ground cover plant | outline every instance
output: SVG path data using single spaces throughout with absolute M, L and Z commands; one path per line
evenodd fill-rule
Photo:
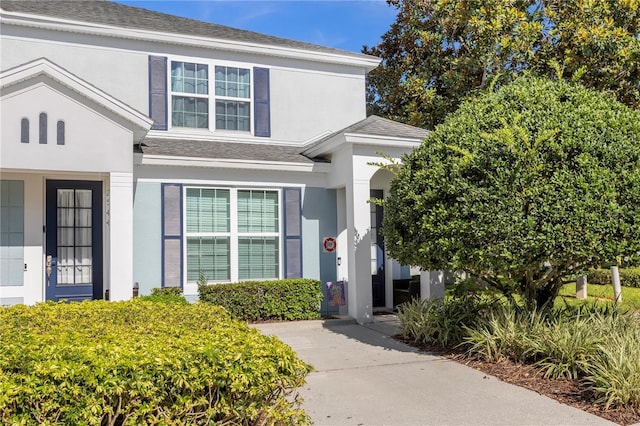
M 533 312 L 499 295 L 484 292 L 460 296 L 449 293 L 444 301 L 413 301 L 401 306 L 398 314 L 404 339 L 420 346 L 458 352 L 468 361 L 479 360 L 481 364 L 504 365 L 504 361 L 529 366 L 535 370 L 526 374 L 539 375 L 540 381 L 549 379 L 563 385 L 569 380 L 574 383 L 580 398 L 587 398 L 596 409 L 596 414 L 611 413 L 616 410 L 618 414 L 634 423 L 640 420 L 640 323 L 633 312 L 624 313 L 611 304 L 594 302 L 573 306 L 561 303 L 544 315 L 539 312 Z M 445 317 L 455 312 L 462 312 L 461 321 Z
M 268 281 L 251 281 L 227 284 L 208 284 L 200 283 L 198 289 L 200 301 L 224 307 L 236 318 L 248 321 L 290 320 L 308 320 L 320 318 L 320 306 L 323 296 L 320 281 L 300 278 Z
M 126 302 L 43 303 L 32 307 L 20 306 L 0 308 L 0 424 L 240 424 L 306 424 L 310 420 L 300 408 L 295 389 L 303 384 L 310 367 L 300 360 L 290 348 L 275 338 L 264 336 L 233 318 L 222 308 L 200 303 L 191 305 L 164 301 L 134 300 Z

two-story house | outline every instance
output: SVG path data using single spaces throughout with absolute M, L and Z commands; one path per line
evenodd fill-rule
M 365 75 L 379 64 L 378 58 L 154 12 L 107 1 L 1 1 L 0 6 L 0 113 L 1 117 L 0 184 L 0 304 L 33 303 L 46 300 L 99 298 L 130 299 L 134 285 L 145 295 L 152 287 L 179 286 L 189 298 L 197 296 L 197 281 L 202 273 L 210 283 L 295 277 L 348 282 L 348 314 L 361 322 L 370 322 L 374 307 L 392 307 L 391 280 L 408 277 L 409 269 L 386 257 L 379 229 L 382 211 L 367 200 L 385 195 L 391 175 L 370 163 L 381 160 L 379 151 L 397 159 L 420 143 L 427 131 L 365 114 Z

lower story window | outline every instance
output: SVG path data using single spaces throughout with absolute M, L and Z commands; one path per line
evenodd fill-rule
M 186 240 L 187 280 L 191 282 L 197 281 L 202 273 L 208 281 L 232 281 L 255 279 L 277 279 L 280 275 L 281 256 L 280 213 L 279 192 L 274 190 L 210 188 L 186 188 Z
M 278 248 L 279 244 L 277 237 L 253 237 L 249 238 L 239 238 L 238 250 L 239 266 L 239 280 L 269 278 L 277 278 L 279 266 L 279 252 Z
M 188 264 L 187 277 L 188 281 L 195 281 L 199 280 L 201 272 L 208 280 L 221 281 L 226 281 L 230 280 L 230 246 L 228 237 L 187 237 L 187 266 Z

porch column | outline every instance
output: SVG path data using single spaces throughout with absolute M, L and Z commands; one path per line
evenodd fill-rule
M 371 226 L 370 207 L 367 202 L 370 198 L 370 183 L 368 179 L 355 179 L 346 185 L 347 228 L 347 241 L 349 257 L 348 274 L 348 314 L 361 324 L 369 323 L 373 321 L 372 312 L 371 256 Z
M 108 280 L 110 291 L 110 300 L 115 301 L 132 299 L 133 275 L 133 173 L 111 172 L 110 176 L 107 218 L 108 263 Z

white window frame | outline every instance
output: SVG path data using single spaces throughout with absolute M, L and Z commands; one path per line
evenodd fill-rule
M 167 87 L 168 109 L 168 129 L 177 133 L 209 133 L 207 132 L 237 136 L 254 136 L 254 68 L 253 64 L 232 61 L 218 60 L 208 60 L 204 58 L 198 58 L 179 56 L 168 56 L 167 65 Z M 208 95 L 204 95 L 181 92 L 175 92 L 172 90 L 171 71 L 171 64 L 174 62 L 192 63 L 200 65 L 206 65 L 208 68 Z M 172 114 L 172 97 L 174 96 L 208 98 L 208 128 L 203 128 L 174 126 Z M 244 69 L 249 70 L 249 98 L 240 98 L 221 96 L 215 94 L 215 66 Z M 224 101 L 237 101 L 249 103 L 249 131 L 241 130 L 236 130 L 216 129 L 215 108 L 217 99 Z
M 217 113 L 216 106 L 217 101 L 240 103 L 245 103 L 249 104 L 249 115 L 248 119 L 249 125 L 248 133 L 252 133 L 252 128 L 251 121 L 253 114 L 252 90 L 253 84 L 253 75 L 252 68 L 246 68 L 235 66 L 215 64 L 212 72 L 209 73 L 213 76 L 213 95 L 215 98 L 213 101 L 213 122 L 211 127 L 213 127 L 215 131 L 246 133 L 246 130 L 217 129 L 216 124 L 217 120 L 216 113 Z M 235 68 L 239 70 L 247 70 L 249 73 L 249 96 L 245 98 L 243 97 L 235 97 L 223 95 L 216 95 L 216 72 L 215 67 L 223 67 L 226 69 L 231 68 Z
M 210 129 L 211 125 L 211 78 L 210 80 L 211 72 L 210 73 L 211 65 L 203 61 L 188 61 L 173 59 L 167 61 L 168 71 L 167 70 L 168 80 L 167 85 L 169 113 L 169 120 L 174 128 L 180 129 L 203 130 Z M 202 65 L 207 67 L 207 94 L 174 91 L 172 81 L 172 67 L 173 63 L 186 63 L 198 65 Z M 196 127 L 176 126 L 173 125 L 173 96 L 186 98 L 205 99 L 207 100 L 207 105 L 208 109 L 207 114 L 207 128 Z
M 214 185 L 183 185 L 183 192 L 183 233 L 183 271 L 185 295 L 188 289 L 192 292 L 197 291 L 197 282 L 188 280 L 187 241 L 189 237 L 229 237 L 230 255 L 230 281 L 208 281 L 209 284 L 239 282 L 239 239 L 245 237 L 278 237 L 278 268 L 277 275 L 274 279 L 282 279 L 284 268 L 284 234 L 282 188 L 254 187 L 230 187 Z M 202 233 L 187 233 L 187 189 L 213 189 L 228 190 L 230 197 L 230 232 Z M 261 233 L 243 232 L 238 232 L 238 192 L 243 190 L 265 191 L 277 193 L 278 209 L 278 232 Z M 252 279 L 244 279 L 241 281 L 248 281 Z

